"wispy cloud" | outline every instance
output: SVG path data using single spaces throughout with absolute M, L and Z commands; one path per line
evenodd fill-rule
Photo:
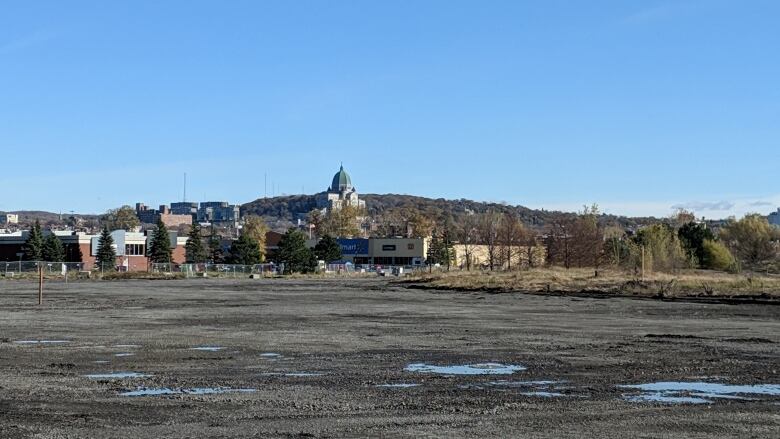
M 682 203 L 671 206 L 672 209 L 682 209 L 698 211 L 728 211 L 735 207 L 735 203 L 728 201 L 707 202 L 697 201 Z
M 53 39 L 56 35 L 52 32 L 43 30 L 39 30 L 32 33 L 0 44 L 0 55 L 2 55 L 17 52 Z
M 753 207 L 761 207 L 774 206 L 774 203 L 768 201 L 760 200 L 761 201 L 756 201 L 748 203 L 748 206 Z

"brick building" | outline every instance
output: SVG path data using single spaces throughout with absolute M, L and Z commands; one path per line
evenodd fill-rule
M 117 255 L 117 267 L 127 271 L 146 271 L 149 263 L 146 252 L 151 242 L 152 232 L 130 232 L 122 230 L 111 232 Z M 62 242 L 65 249 L 66 262 L 84 262 L 83 270 L 92 270 L 95 266 L 99 235 L 93 235 L 80 232 L 62 231 L 44 232 L 44 234 L 54 233 Z M 0 235 L 0 261 L 20 261 L 20 254 L 28 236 L 28 230 L 13 233 Z M 188 237 L 179 237 L 176 232 L 169 232 L 173 261 L 178 264 L 185 262 L 185 245 Z

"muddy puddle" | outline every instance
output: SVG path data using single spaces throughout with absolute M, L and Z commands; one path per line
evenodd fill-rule
M 325 375 L 325 373 L 317 372 L 267 372 L 259 375 L 266 376 L 275 376 L 296 377 L 315 377 Z
M 148 377 L 152 375 L 136 372 L 112 372 L 110 373 L 102 373 L 88 374 L 83 376 L 90 379 L 115 379 L 138 378 Z
M 43 345 L 48 344 L 61 344 L 70 343 L 70 340 L 17 340 L 13 343 L 23 345 L 34 345 L 41 344 Z
M 416 383 L 387 383 L 385 384 L 381 384 L 375 385 L 375 387 L 382 388 L 411 388 L 420 386 L 422 384 Z
M 206 395 L 232 393 L 249 393 L 257 391 L 257 389 L 245 388 L 212 387 L 214 388 L 139 388 L 135 390 L 118 393 L 121 396 L 133 397 L 142 396 L 178 395 Z
M 760 397 L 773 396 L 780 396 L 780 384 L 733 385 L 709 382 L 655 382 L 633 385 L 623 385 L 617 386 L 623 389 L 633 389 L 641 392 L 634 394 L 623 394 L 622 399 L 633 402 L 655 402 L 671 404 L 705 404 L 712 403 L 720 399 L 752 400 Z
M 261 357 L 268 359 L 277 359 L 282 357 L 282 355 L 278 353 L 268 352 L 264 352 L 266 353 L 261 353 L 260 356 Z
M 446 375 L 507 375 L 527 369 L 524 366 L 498 363 L 482 363 L 466 365 L 444 365 L 444 366 L 421 363 L 410 363 L 403 369 L 408 372 L 431 373 Z
M 217 352 L 224 349 L 224 347 L 220 346 L 199 346 L 190 348 L 188 349 L 192 350 L 202 351 L 213 352 Z

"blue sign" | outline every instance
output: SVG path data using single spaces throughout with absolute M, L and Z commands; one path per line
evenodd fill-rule
M 368 239 L 338 239 L 337 241 L 341 247 L 342 255 L 368 255 L 369 243 Z

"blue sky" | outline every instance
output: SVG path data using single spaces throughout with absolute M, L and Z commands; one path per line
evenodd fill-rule
M 268 194 L 312 193 L 325 189 L 342 160 L 361 193 L 395 193 L 504 202 L 538 208 L 573 210 L 596 201 L 609 213 L 633 215 L 669 215 L 674 206 L 686 206 L 709 218 L 754 211 L 766 213 L 780 207 L 780 26 L 780 2 L 772 0 L 412 1 L 51 1 L 1 0 L 0 11 L 0 210 L 42 209 L 54 211 L 97 212 L 138 201 L 153 205 L 182 199 L 182 173 L 188 172 L 188 199 L 246 202 L 265 195 L 264 175 L 268 176 Z

